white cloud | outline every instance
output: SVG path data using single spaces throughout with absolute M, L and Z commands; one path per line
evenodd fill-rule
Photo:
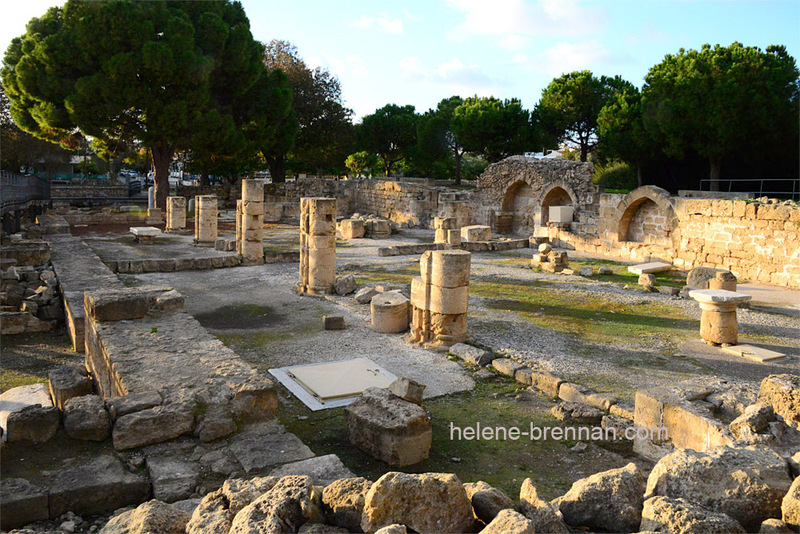
M 401 20 L 397 19 L 390 19 L 386 13 L 382 13 L 377 17 L 369 17 L 366 15 L 362 15 L 360 19 L 350 23 L 350 26 L 362 29 L 376 29 L 389 34 L 398 35 L 403 34 L 403 24 Z
M 516 54 L 511 61 L 515 65 L 537 71 L 550 76 L 558 76 L 562 74 L 578 70 L 597 70 L 597 66 L 625 64 L 631 60 L 628 56 L 615 56 L 596 41 L 586 41 L 577 43 L 562 42 L 533 57 L 522 53 Z M 594 74 L 602 74 L 601 71 Z
M 366 78 L 369 74 L 364 60 L 360 56 L 352 55 L 342 58 L 325 54 L 322 57 L 312 56 L 306 60 L 306 64 L 311 68 L 321 67 L 327 69 L 341 80 L 348 78 Z
M 457 94 L 469 96 L 476 94 L 484 96 L 497 92 L 499 84 L 485 73 L 476 65 L 464 65 L 457 57 L 431 68 L 427 67 L 417 56 L 409 56 L 399 61 L 398 66 L 404 77 L 407 81 L 418 84 L 423 84 L 446 88 L 452 94 Z
M 463 22 L 447 32 L 451 38 L 459 39 L 476 35 L 480 36 L 497 37 L 508 43 L 509 35 L 514 35 L 518 44 L 521 37 L 540 36 L 580 36 L 585 34 L 602 32 L 608 17 L 605 9 L 599 6 L 586 7 L 580 5 L 579 0 L 494 0 L 490 2 L 483 0 L 446 0 L 451 7 L 465 13 Z

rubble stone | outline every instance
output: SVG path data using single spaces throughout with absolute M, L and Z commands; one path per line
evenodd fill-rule
M 560 510 L 549 502 L 540 498 L 537 491 L 530 478 L 526 478 L 523 482 L 520 491 L 520 508 L 522 513 L 532 521 L 537 532 L 541 532 L 553 534 L 568 534 L 569 530 L 564 522 Z
M 425 410 L 418 405 L 400 398 L 383 389 L 368 388 L 362 395 L 346 408 L 345 414 L 350 442 L 374 457 L 391 465 L 398 466 L 413 465 L 427 458 L 431 447 L 432 435 L 430 420 Z
M 185 528 L 190 518 L 189 514 L 161 501 L 153 499 L 142 504 L 134 509 L 122 513 L 114 517 L 100 530 L 100 534 L 181 534 L 185 532 Z
M 111 422 L 102 399 L 96 395 L 85 395 L 78 397 L 74 397 L 68 400 L 64 406 L 63 415 L 63 421 L 65 432 L 70 438 L 82 440 L 102 441 L 108 438 L 110 432 Z
M 366 495 L 361 528 L 368 534 L 374 533 L 381 528 L 395 524 L 402 524 L 421 534 L 437 534 L 447 532 L 470 532 L 474 522 L 472 507 L 462 484 L 456 475 L 439 473 L 409 474 L 394 472 L 388 472 L 374 483 Z
M 523 515 L 511 509 L 504 509 L 498 513 L 496 517 L 479 533 L 482 534 L 534 534 L 535 530 L 534 523 Z
M 639 531 L 668 532 L 678 532 L 690 534 L 745 533 L 745 529 L 735 520 L 727 515 L 702 508 L 684 499 L 676 499 L 660 496 L 648 499 L 644 503 Z
M 759 402 L 772 406 L 774 412 L 782 417 L 786 423 L 792 426 L 796 429 L 800 430 L 800 377 L 795 375 L 782 374 L 780 375 L 771 375 L 763 379 L 759 391 L 758 398 Z
M 465 483 L 464 485 L 467 495 L 471 502 L 474 513 L 477 518 L 488 524 L 503 510 L 507 509 L 511 509 L 516 511 L 517 507 L 513 501 L 499 489 L 495 488 L 483 481 L 475 483 Z
M 43 443 L 50 440 L 55 434 L 60 422 L 60 413 L 58 408 L 54 407 L 46 386 L 42 384 L 27 385 L 10 389 L 0 394 L 0 427 L 3 439 L 8 442 L 28 440 L 37 443 Z
M 48 378 L 49 390 L 54 405 L 63 411 L 66 401 L 74 397 L 92 394 L 92 385 L 91 381 L 85 374 L 81 374 L 74 366 L 61 366 L 48 372 Z
M 345 478 L 337 480 L 327 485 L 323 491 L 322 497 L 323 507 L 327 521 L 334 525 L 352 530 L 360 529 L 366 494 L 372 486 L 371 482 L 363 478 Z

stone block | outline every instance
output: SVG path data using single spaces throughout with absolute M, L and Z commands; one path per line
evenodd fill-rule
M 148 498 L 149 486 L 144 477 L 128 472 L 118 458 L 111 455 L 104 455 L 76 467 L 61 471 L 57 476 L 49 491 L 49 501 L 50 517 L 56 518 L 69 511 L 81 515 L 97 515 L 107 513 L 125 506 L 138 504 Z
M 354 275 L 349 274 L 347 275 L 337 276 L 334 281 L 332 287 L 334 294 L 344 296 L 356 291 L 357 285 Z
M 330 454 L 287 463 L 272 470 L 269 475 L 273 477 L 296 476 L 307 476 L 311 478 L 315 486 L 322 486 L 326 487 L 341 479 L 352 479 L 356 476 L 342 462 L 336 454 Z
M 616 400 L 611 396 L 607 394 L 599 394 L 588 388 L 573 383 L 563 382 L 559 388 L 559 398 L 567 402 L 574 402 L 586 404 L 593 406 L 605 411 L 609 410 L 611 405 L 615 404 Z
M 47 490 L 39 487 L 22 478 L 7 478 L 0 480 L 0 493 L 2 497 L 0 504 L 0 529 L 7 531 L 25 526 L 36 521 L 49 520 L 49 506 Z
M 117 397 L 112 397 L 105 399 L 106 407 L 111 417 L 115 420 L 119 417 L 155 407 L 162 403 L 162 397 L 155 391 L 146 391 Z
M 363 287 L 357 291 L 353 297 L 357 303 L 362 304 L 369 304 L 374 296 L 379 293 L 373 288 L 371 287 Z
M 194 492 L 200 480 L 197 464 L 180 458 L 157 456 L 148 456 L 146 462 L 147 468 L 153 489 L 153 497 L 158 500 L 169 503 L 189 498 Z
M 74 397 L 78 397 L 91 394 L 93 390 L 91 381 L 85 373 L 81 373 L 75 366 L 63 366 L 52 370 L 48 374 L 49 392 L 54 405 L 58 408 L 63 411 L 65 402 Z
M 788 374 L 781 374 L 779 375 L 770 375 L 762 380 L 759 391 L 758 398 L 759 402 L 765 404 L 772 406 L 774 413 L 781 416 L 785 422 L 800 431 L 800 377 Z
M 639 275 L 638 284 L 644 286 L 655 286 L 656 282 L 656 278 L 655 275 L 648 273 L 643 273 Z
M 432 433 L 430 421 L 425 410 L 416 404 L 400 398 L 383 389 L 368 388 L 362 395 L 346 408 L 345 414 L 350 442 L 374 457 L 393 466 L 406 466 L 416 464 L 428 457 L 432 440 Z
M 346 219 L 341 221 L 340 226 L 340 232 L 343 239 L 352 239 L 363 238 L 365 234 L 365 225 L 363 220 L 357 219 Z
M 345 320 L 343 316 L 323 316 L 323 326 L 325 330 L 342 330 L 346 328 Z
M 187 403 L 179 403 L 159 406 L 118 417 L 114 425 L 112 434 L 114 448 L 119 451 L 163 442 L 191 432 L 194 421 L 194 405 Z
M 41 332 L 50 331 L 54 325 L 51 321 L 45 321 L 40 319 L 28 312 L 9 312 L 5 311 L 0 314 L 0 334 L 5 335 L 12 335 L 27 332 Z
M 426 386 L 408 378 L 400 377 L 389 385 L 388 390 L 393 394 L 405 400 L 416 404 L 422 406 L 423 402 L 423 393 L 426 387 Z
M 710 280 L 714 279 L 718 272 L 730 272 L 726 270 L 700 266 L 691 269 L 687 276 L 686 285 L 694 289 L 708 289 Z
M 548 220 L 553 223 L 560 224 L 565 224 L 573 222 L 574 208 L 571 206 L 549 206 L 548 211 Z
M 249 426 L 237 433 L 231 438 L 228 449 L 242 466 L 246 474 L 264 473 L 269 469 L 291 462 L 307 459 L 315 456 L 313 452 L 298 438 L 294 434 L 288 433 L 278 422 L 260 422 Z
M 71 438 L 80 440 L 103 441 L 109 436 L 111 424 L 109 416 L 105 408 L 103 400 L 98 395 L 86 395 L 69 399 L 64 406 L 63 421 L 65 432 Z
M 491 227 L 482 225 L 474 225 L 472 226 L 466 226 L 461 228 L 461 238 L 462 242 L 489 241 L 491 240 Z
M 554 398 L 558 397 L 560 387 L 565 381 L 545 371 L 531 371 L 530 375 L 531 385 L 549 397 Z
M 60 412 L 53 404 L 45 384 L 35 384 L 10 389 L 0 394 L 0 426 L 3 438 L 6 442 L 29 441 L 36 443 L 43 443 L 50 440 L 55 434 L 60 422 Z
M 449 352 L 453 354 L 466 362 L 481 366 L 489 365 L 495 358 L 491 352 L 469 345 L 461 343 L 457 343 L 450 347 Z
M 652 274 L 672 270 L 673 265 L 665 262 L 648 262 L 650 263 L 639 264 L 628 267 L 628 271 L 634 274 Z
M 604 415 L 602 411 L 598 408 L 581 403 L 573 402 L 562 402 L 552 408 L 551 413 L 556 419 L 569 423 L 593 425 L 599 425 Z
M 509 358 L 496 358 L 492 363 L 493 368 L 501 374 L 514 378 L 516 372 L 526 367 L 524 364 L 515 361 Z

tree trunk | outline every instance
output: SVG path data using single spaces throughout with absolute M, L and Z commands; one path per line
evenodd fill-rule
M 272 180 L 272 183 L 285 183 L 285 164 L 283 156 L 273 157 L 269 155 L 266 159 Z
M 639 188 L 643 185 L 642 178 L 641 164 L 637 164 L 636 166 L 637 174 L 637 184 Z
M 457 147 L 455 150 L 455 185 L 461 185 L 461 171 L 462 155 Z
M 385 159 L 384 160 L 385 176 L 388 178 L 390 175 L 392 164 L 389 160 Z
M 151 154 L 153 162 L 154 172 L 155 204 L 156 208 L 166 212 L 166 200 L 169 194 L 169 167 L 172 157 L 172 150 L 167 146 L 166 141 L 162 139 L 157 146 L 151 147 Z
M 580 152 L 580 161 L 582 162 L 586 162 L 588 157 L 588 143 L 582 142 L 581 141 Z
M 710 168 L 710 191 L 719 191 L 720 185 L 719 179 L 720 175 L 721 157 L 717 158 L 709 158 Z
M 200 177 L 200 185 L 205 187 L 210 185 L 209 175 L 207 173 L 203 172 Z

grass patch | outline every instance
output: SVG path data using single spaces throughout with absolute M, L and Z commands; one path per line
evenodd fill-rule
M 583 266 L 589 266 L 594 269 L 596 280 L 601 281 L 606 281 L 637 286 L 639 275 L 629 272 L 628 269 L 629 265 L 624 265 L 610 260 L 594 259 L 586 259 L 584 260 L 569 260 L 569 267 L 577 272 Z M 686 285 L 686 274 L 675 270 L 655 274 L 657 286 L 666 286 L 682 288 Z M 600 276 L 596 274 L 599 267 L 609 267 L 614 273 Z
M 583 292 L 561 291 L 549 288 L 547 282 L 524 282 L 497 280 L 470 283 L 470 294 L 491 299 L 486 303 L 487 308 L 513 312 L 535 324 L 562 332 L 590 342 L 612 342 L 621 338 L 633 343 L 647 344 L 647 339 L 656 334 L 674 338 L 688 338 L 696 335 L 697 326 L 696 321 L 687 319 L 680 308 L 658 303 L 625 304 L 604 297 Z
M 568 450 L 575 442 L 549 440 L 531 441 L 524 437 L 518 440 L 473 441 L 450 439 L 450 424 L 462 428 L 480 423 L 484 426 L 515 426 L 526 431 L 531 425 L 555 427 L 564 425 L 549 415 L 551 402 L 537 395 L 523 402 L 515 401 L 521 386 L 507 379 L 498 378 L 487 381 L 479 381 L 474 390 L 447 395 L 426 401 L 425 407 L 432 413 L 433 440 L 430 458 L 416 465 L 399 468 L 391 468 L 352 446 L 348 439 L 343 409 L 331 409 L 312 412 L 290 394 L 281 399 L 280 420 L 290 432 L 294 433 L 318 455 L 335 453 L 356 474 L 374 481 L 388 471 L 399 470 L 410 473 L 439 472 L 455 473 L 464 482 L 485 481 L 511 495 L 517 495 L 522 481 L 529 476 L 535 480 L 537 487 L 548 499 L 563 494 L 573 482 L 564 468 L 555 458 L 568 455 L 576 457 Z

